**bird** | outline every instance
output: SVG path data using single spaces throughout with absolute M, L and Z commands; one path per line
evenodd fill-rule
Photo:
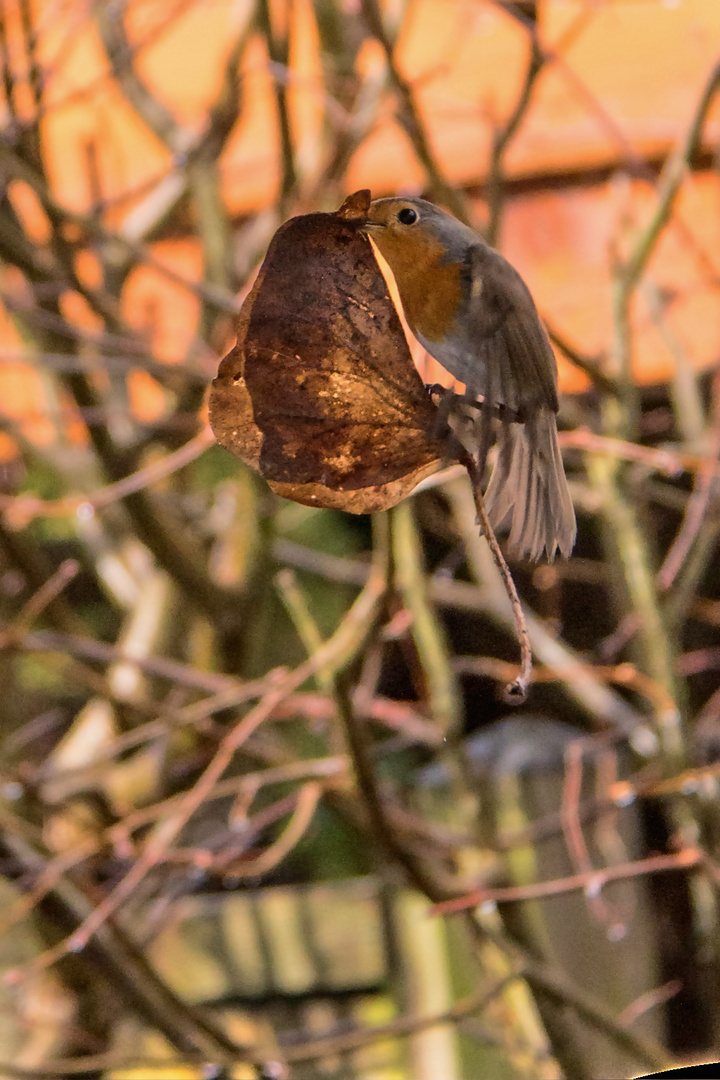
M 530 291 L 517 270 L 468 226 L 437 205 L 421 198 L 379 198 L 372 202 L 363 226 L 392 271 L 408 326 L 419 342 L 448 372 L 465 385 L 467 397 L 478 405 L 480 431 L 478 457 L 483 468 L 491 437 L 492 417 L 500 418 L 497 458 L 484 498 L 491 525 L 499 531 L 509 528 L 508 547 L 511 557 L 536 561 L 545 554 L 551 561 L 557 551 L 569 558 L 576 538 L 576 521 L 557 436 L 558 388 L 556 360 Z

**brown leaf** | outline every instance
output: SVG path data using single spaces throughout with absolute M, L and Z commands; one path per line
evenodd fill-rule
M 348 198 L 337 213 L 304 215 L 287 221 L 275 234 L 255 284 L 240 312 L 237 345 L 222 361 L 210 395 L 210 422 L 218 442 L 261 473 L 277 493 L 302 503 L 364 513 L 392 507 L 441 464 L 446 447 L 430 435 L 437 413 L 413 364 L 400 322 L 362 224 L 370 204 L 370 192 L 361 190 Z

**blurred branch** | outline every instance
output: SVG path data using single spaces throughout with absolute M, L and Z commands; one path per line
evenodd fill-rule
M 489 214 L 489 218 L 485 233 L 486 240 L 493 248 L 498 246 L 504 197 L 504 173 L 503 166 L 505 154 L 514 137 L 519 129 L 530 105 L 534 86 L 545 62 L 545 57 L 539 46 L 536 35 L 530 35 L 530 53 L 522 86 L 515 106 L 502 128 L 493 132 L 491 153 L 485 188 Z
M 274 840 L 258 854 L 248 857 L 243 850 L 241 857 L 228 859 L 227 855 L 223 853 L 213 862 L 213 867 L 220 872 L 236 879 L 256 878 L 266 875 L 276 868 L 300 842 L 312 824 L 323 793 L 323 785 L 315 780 L 306 780 L 291 798 L 294 804 L 288 823 Z M 247 838 L 243 837 L 243 848 Z
M 432 1016 L 422 1017 L 401 1017 L 384 1025 L 319 1038 L 288 1049 L 285 1054 L 286 1059 L 291 1065 L 315 1061 L 330 1054 L 346 1053 L 388 1038 L 403 1038 L 436 1026 L 459 1020 L 477 1013 L 481 1015 L 514 979 L 509 976 L 500 980 L 488 990 L 457 1001 L 449 1008 Z
M 192 7 L 196 0 L 168 0 L 167 4 L 163 5 L 161 17 L 141 35 L 135 41 L 133 54 L 135 59 L 174 27 L 185 12 Z M 91 12 L 83 10 L 75 14 L 75 18 L 65 27 L 65 38 L 51 60 L 45 67 L 45 77 L 48 82 L 56 75 L 68 59 L 78 33 L 89 19 L 93 17 Z M 95 78 L 89 80 L 76 89 L 72 89 L 61 95 L 53 103 L 53 107 L 64 107 L 84 101 L 96 94 L 100 88 L 108 83 L 108 74 L 104 71 Z M 43 113 L 48 111 L 46 106 Z
M 31 590 L 35 593 L 46 588 L 46 583 L 53 575 L 53 570 L 41 550 L 7 526 L 6 522 L 0 516 L 0 549 L 10 564 L 21 572 Z M 87 628 L 84 621 L 59 593 L 52 597 L 47 607 L 46 615 L 51 624 L 65 632 L 82 634 Z
M 395 47 L 388 34 L 378 0 L 361 0 L 361 11 L 370 31 L 382 47 L 386 56 L 390 78 L 399 98 L 399 119 L 411 142 L 416 154 L 426 173 L 431 191 L 435 199 L 443 204 L 463 222 L 469 223 L 467 208 L 462 198 L 444 176 L 434 153 L 417 105 L 412 86 L 399 70 L 395 56 Z
M 187 380 L 206 385 L 210 373 L 196 361 L 185 361 L 180 370 L 173 365 L 157 361 L 144 342 L 135 335 L 128 336 L 103 330 L 95 332 L 74 325 L 60 315 L 42 308 L 25 298 L 0 290 L 0 300 L 8 313 L 16 316 L 36 338 L 42 338 L 44 331 L 51 330 L 57 339 L 73 345 L 73 350 L 57 351 L 39 349 L 14 352 L 5 349 L 0 356 L 1 361 L 14 360 L 39 363 L 58 373 L 91 373 L 97 371 L 97 358 L 88 354 L 89 349 L 101 351 L 103 366 L 110 370 L 116 369 L 126 374 L 134 368 L 145 370 L 163 387 L 175 391 Z M 87 346 L 84 356 L 77 352 Z
M 428 581 L 424 571 L 420 540 L 413 516 L 413 503 L 407 499 L 390 513 L 395 582 L 401 594 L 404 606 L 411 618 L 410 632 L 417 650 L 419 665 L 427 684 L 428 703 L 432 717 L 442 735 L 450 737 L 459 731 L 462 718 L 462 704 L 456 677 L 451 666 L 447 641 L 428 594 Z
M 216 443 L 210 428 L 204 428 L 199 434 L 183 445 L 180 449 L 89 495 L 73 495 L 54 500 L 44 500 L 28 495 L 6 496 L 0 494 L 0 507 L 13 529 L 23 529 L 36 517 L 50 517 L 86 513 L 109 506 L 170 476 L 194 461 L 209 447 Z
M 11 113 L 16 123 L 15 134 L 19 148 L 26 159 L 36 167 L 41 167 L 39 119 L 42 102 L 44 83 L 42 68 L 38 60 L 38 38 L 35 30 L 34 19 L 29 0 L 19 0 L 18 8 L 20 33 L 15 37 L 15 46 L 22 42 L 22 61 L 15 55 L 15 63 L 9 70 L 14 72 L 15 89 L 8 95 L 8 99 L 13 96 L 19 82 L 23 83 L 23 88 L 26 92 L 21 109 Z M 3 50 L 5 59 L 10 65 L 13 52 L 12 46 Z M 6 15 L 0 17 L 5 23 Z
M 686 135 L 675 152 L 666 162 L 659 180 L 657 201 L 654 213 L 646 227 L 637 238 L 629 255 L 617 269 L 614 287 L 613 306 L 616 341 L 613 360 L 614 372 L 620 379 L 627 396 L 630 391 L 631 373 L 630 369 L 629 310 L 634 291 L 664 229 L 671 217 L 676 199 L 693 157 L 698 150 L 707 114 L 720 87 L 720 63 L 711 72 L 697 105 Z
M 409 883 L 435 902 L 462 894 L 462 886 L 445 869 L 419 854 L 413 845 L 407 842 L 403 834 L 394 821 L 375 775 L 375 767 L 366 733 L 356 713 L 345 682 L 341 677 L 336 682 L 336 702 L 347 740 L 356 779 L 373 832 L 387 860 L 392 864 L 396 864 L 404 871 Z
M 139 74 L 135 65 L 135 51 L 130 45 L 125 31 L 124 20 L 127 10 L 127 0 L 120 0 L 112 5 L 100 4 L 95 7 L 95 16 L 102 42 L 113 72 L 128 102 L 149 128 L 174 154 L 185 153 L 187 134 L 180 129 L 175 117 L 168 107 L 154 95 Z
M 559 432 L 559 440 L 562 447 L 583 450 L 594 455 L 600 455 L 625 461 L 637 463 L 668 476 L 676 478 L 684 472 L 698 473 L 716 478 L 720 477 L 720 464 L 710 456 L 677 448 L 663 447 L 651 447 L 609 436 L 596 434 L 583 427 L 574 431 Z
M 626 309 L 633 291 L 639 280 L 660 236 L 672 213 L 676 198 L 693 158 L 699 149 L 706 118 L 715 97 L 720 89 L 720 62 L 711 71 L 696 107 L 694 114 L 685 137 L 675 152 L 667 161 L 659 180 L 657 204 L 649 223 L 637 240 L 632 251 L 623 268 L 619 285 L 620 293 L 617 300 L 620 310 Z
M 163 512 L 157 502 L 151 502 L 142 491 L 130 491 L 125 497 L 125 505 L 134 523 L 138 535 L 155 556 L 158 562 L 181 586 L 193 602 L 215 619 L 222 635 L 242 620 L 242 593 L 219 587 L 205 570 L 205 559 L 198 543 L 179 530 L 167 511 Z M 35 190 L 55 225 L 55 235 L 59 236 L 64 225 L 71 220 L 77 224 L 81 218 L 92 235 L 107 241 L 110 236 L 92 217 L 71 214 L 55 202 L 43 180 L 25 165 L 7 144 L 0 140 L 0 158 Z M 123 481 L 132 465 L 133 454 L 118 448 L 107 425 L 88 425 L 90 440 L 109 478 L 116 483 Z M 96 388 L 84 373 L 76 371 L 64 374 L 63 379 L 79 408 L 97 412 L 101 405 Z M 61 353 L 68 351 L 69 343 L 52 330 L 45 330 L 39 339 L 46 351 Z M 66 246 L 61 245 L 62 257 L 71 260 L 64 268 L 69 276 L 63 281 L 62 272 L 57 275 L 59 292 L 73 281 L 72 256 L 65 251 Z M 120 325 L 113 312 L 108 312 L 104 301 L 98 308 L 115 331 Z M 49 302 L 40 300 L 39 307 L 48 308 L 51 315 L 60 318 L 58 299 Z M 47 272 L 41 268 L 37 273 L 33 272 L 33 282 L 47 278 Z M 78 285 L 79 291 L 87 296 L 87 291 Z
M 59 1058 L 27 1068 L 14 1063 L 0 1062 L 0 1071 L 10 1080 L 66 1080 L 71 1077 L 81 1078 L 86 1077 L 90 1080 L 97 1080 L 99 1072 L 129 1069 L 135 1067 L 153 1071 L 161 1068 L 167 1077 L 173 1076 L 173 1071 L 181 1068 L 186 1064 L 175 1058 L 151 1058 L 147 1057 L 131 1058 L 119 1055 L 115 1052 L 96 1054 L 90 1054 L 77 1058 Z M 202 1068 L 202 1062 L 198 1057 L 197 1062 L 198 1068 Z
M 326 678 L 330 679 L 336 708 L 342 724 L 357 783 L 374 833 L 391 861 L 397 861 L 406 871 L 411 882 L 419 886 L 428 895 L 434 895 L 440 886 L 435 883 L 435 874 L 443 872 L 417 855 L 413 847 L 403 841 L 388 817 L 375 775 L 373 758 L 366 730 L 360 719 L 348 685 L 348 664 L 341 669 L 336 665 L 331 671 L 325 666 Z M 388 514 L 377 514 L 374 519 L 374 574 L 383 574 L 384 586 L 382 600 L 388 587 L 391 564 L 391 528 Z M 376 629 L 382 611 L 379 603 L 373 608 L 373 618 L 365 623 L 364 640 Z M 318 658 L 323 657 L 333 638 L 318 648 L 303 666 L 313 664 L 315 670 L 322 670 Z
M 40 586 L 23 606 L 21 610 L 6 630 L 0 632 L 0 649 L 15 642 L 24 634 L 43 611 L 53 602 L 78 574 L 80 568 L 78 563 L 74 560 L 68 559 L 63 562 L 55 573 Z
M 160 656 L 127 656 L 121 648 L 94 638 L 43 630 L 24 637 L 20 643 L 26 650 L 55 651 L 108 664 L 119 662 L 135 666 L 142 671 L 169 681 L 179 687 L 187 687 L 214 693 L 240 686 L 240 681 L 232 676 L 198 669 Z M 242 684 L 252 688 L 253 684 Z
M 177 160 L 187 161 L 169 203 L 162 202 L 158 208 L 161 218 L 165 218 L 187 192 L 192 196 L 204 255 L 204 281 L 201 286 L 202 311 L 199 328 L 201 339 L 212 341 L 217 314 L 223 310 L 212 298 L 221 290 L 227 295 L 235 289 L 232 261 L 232 234 L 222 195 L 217 161 L 241 113 L 244 101 L 239 66 L 254 28 L 254 18 L 246 17 L 227 54 L 220 88 L 208 111 L 208 121 L 199 136 L 181 128 L 172 113 L 152 93 L 135 68 L 133 50 L 128 41 L 124 25 L 125 3 L 120 8 L 101 5 L 97 17 L 102 38 L 114 72 L 134 108 L 150 128 L 169 148 Z M 178 403 L 180 411 L 195 412 L 203 398 L 201 388 L 187 383 Z M 132 264 L 130 252 L 126 250 L 125 267 L 115 266 L 115 273 L 124 278 Z M 159 219 L 143 221 L 142 233 L 147 236 L 151 234 Z M 137 231 L 138 212 L 133 213 L 133 230 Z
M 269 766 L 260 771 L 219 781 L 211 794 L 205 801 L 205 805 L 234 796 L 236 800 L 254 798 L 263 788 L 287 784 L 294 781 L 321 780 L 335 782 L 340 786 L 346 786 L 348 778 L 348 763 L 345 756 L 337 756 L 318 759 L 305 759 L 273 767 Z M 121 849 L 128 847 L 133 833 L 156 821 L 179 804 L 183 794 L 178 794 L 155 804 L 131 812 L 120 822 L 107 830 L 107 838 L 109 842 Z M 246 831 L 244 827 L 243 841 L 247 840 Z
M 316 205 L 339 195 L 339 189 L 353 154 L 375 125 L 386 80 L 386 64 L 373 64 L 361 71 L 358 60 L 365 34 L 365 27 L 361 13 L 340 9 L 335 0 L 315 0 L 313 7 L 319 38 L 321 59 L 325 76 L 327 149 L 324 155 L 326 163 L 308 195 L 309 205 Z
M 238 1055 L 238 1046 L 179 999 L 160 979 L 139 950 L 112 920 L 106 920 L 92 943 L 88 945 L 87 957 L 111 979 L 131 1011 L 138 1013 L 165 1035 L 180 1052 L 196 1054 L 203 1059 L 234 1060 Z M 67 873 L 56 883 L 45 901 L 50 917 L 64 927 L 78 927 L 91 915 L 94 905 L 81 886 Z M 3 827 L 0 848 L 13 856 L 31 880 L 45 872 L 46 860 L 30 839 L 15 828 L 15 822 L 0 808 Z
M 237 301 L 227 291 L 205 283 L 188 279 L 154 256 L 147 246 L 129 239 L 121 233 L 106 229 L 96 217 L 75 211 L 60 203 L 50 191 L 42 178 L 34 170 L 27 166 L 8 142 L 0 137 L 0 160 L 11 176 L 26 183 L 38 197 L 46 212 L 54 219 L 78 227 L 92 240 L 110 245 L 114 244 L 135 262 L 143 264 L 155 270 L 169 281 L 220 309 L 235 314 L 238 309 Z
M 577 97 L 583 102 L 605 132 L 619 149 L 626 167 L 637 173 L 646 171 L 645 162 L 634 149 L 632 143 L 623 130 L 596 95 L 566 60 L 562 51 L 592 15 L 592 8 L 581 10 L 575 22 L 570 24 L 569 30 L 562 35 L 559 49 L 544 45 L 540 38 L 536 20 L 528 16 L 514 0 L 491 0 L 492 3 L 521 25 L 536 43 L 542 54 L 546 63 L 555 65 L 562 73 Z
M 637 1061 L 654 1070 L 663 1070 L 672 1064 L 670 1057 L 661 1045 L 628 1031 L 604 1005 L 600 1004 L 595 998 L 567 982 L 563 977 L 527 958 L 522 963 L 521 974 L 528 982 L 535 992 L 546 996 L 563 1006 L 571 1008 L 594 1028 L 602 1032 L 616 1045 L 622 1048 Z
M 212 792 L 237 752 L 258 728 L 270 719 L 278 705 L 309 678 L 325 667 L 338 667 L 348 663 L 360 648 L 375 622 L 378 610 L 387 588 L 387 552 L 380 547 L 371 574 L 365 587 L 331 638 L 306 661 L 293 671 L 283 675 L 271 684 L 259 702 L 222 739 L 215 754 L 198 779 L 184 794 L 175 810 L 158 824 L 146 841 L 142 852 L 119 883 L 88 915 L 71 936 L 44 954 L 36 964 L 46 966 L 67 953 L 82 949 L 105 924 L 108 918 L 127 900 L 162 857 L 187 823 Z
M 641 293 L 649 311 L 651 319 L 673 360 L 673 369 L 670 387 L 674 413 L 679 435 L 690 448 L 701 448 L 705 426 L 705 410 L 700 383 L 701 373 L 695 370 L 687 350 L 671 327 L 669 317 L 669 305 L 660 287 L 647 277 L 642 283 Z
M 277 110 L 281 149 L 281 178 L 279 198 L 281 210 L 286 209 L 290 198 L 296 191 L 298 180 L 289 114 L 286 80 L 278 77 L 275 69 L 289 70 L 289 24 L 283 30 L 278 30 L 273 24 L 273 15 L 270 0 L 257 0 L 257 16 L 259 25 L 265 39 L 273 82 Z M 288 24 L 294 15 L 294 1 L 290 0 L 285 6 L 283 15 Z
M 138 535 L 160 564 L 181 586 L 200 609 L 212 614 L 223 633 L 241 620 L 242 593 L 218 586 L 210 577 L 205 568 L 206 559 L 197 541 L 179 528 L 168 511 L 164 511 L 157 501 L 151 501 L 142 490 L 135 490 L 135 481 L 127 483 L 127 470 L 132 467 L 134 454 L 117 447 L 106 424 L 87 425 L 90 440 L 106 473 L 114 484 L 119 484 L 125 500 L 125 506 L 133 521 Z M 96 389 L 88 377 L 81 372 L 71 372 L 62 376 L 79 408 L 95 412 L 101 408 Z M 44 343 L 52 352 L 64 352 L 69 343 L 46 330 Z M 204 449 L 203 436 L 193 449 Z M 34 513 L 39 507 L 30 505 Z M 110 500 L 117 497 L 117 489 Z M 180 450 L 181 459 L 186 450 Z
M 545 882 L 536 882 L 530 885 L 495 888 L 482 888 L 461 899 L 445 901 L 435 906 L 434 914 L 449 914 L 475 907 L 486 902 L 501 903 L 525 901 L 560 895 L 580 889 L 590 895 L 598 895 L 603 886 L 612 881 L 624 880 L 653 873 L 698 867 L 703 863 L 705 856 L 701 849 L 684 849 L 674 854 L 657 856 L 617 866 L 608 866 Z
M 388 1023 L 319 1037 L 283 1048 L 283 1058 L 288 1064 L 299 1065 L 313 1062 L 338 1054 L 345 1054 L 394 1038 L 406 1038 L 416 1033 L 483 1013 L 514 979 L 510 977 L 500 980 L 488 990 L 459 1000 L 443 1012 L 421 1017 L 411 1016 L 401 1017 Z M 131 1059 L 114 1054 L 105 1054 L 48 1063 L 32 1073 L 25 1069 L 0 1063 L 0 1070 L 5 1071 L 14 1080 L 33 1080 L 45 1077 L 60 1080 L 66 1076 L 82 1076 L 101 1069 L 121 1070 L 130 1068 L 165 1069 L 168 1075 L 173 1071 L 186 1067 L 186 1063 L 176 1059 L 166 1060 L 143 1058 Z
M 17 110 L 15 98 L 15 81 L 13 75 L 13 69 L 11 64 L 7 28 L 7 17 L 4 10 L 0 10 L 0 73 L 2 78 L 5 104 L 13 128 L 17 122 Z
M 684 751 L 680 725 L 680 707 L 682 686 L 676 681 L 672 639 L 660 605 L 653 564 L 652 537 L 643 527 L 635 501 L 628 498 L 616 460 L 592 455 L 587 462 L 588 475 L 602 502 L 602 520 L 610 554 L 617 564 L 616 580 L 623 583 L 627 594 L 620 600 L 622 616 L 631 611 L 638 617 L 638 634 L 634 645 L 641 665 L 677 704 L 674 709 L 661 711 L 657 718 L 667 769 L 672 770 L 681 766 Z M 657 207 L 649 225 L 638 239 L 628 260 L 616 269 L 613 306 L 615 344 L 611 368 L 619 383 L 621 394 L 616 400 L 603 402 L 602 415 L 604 434 L 615 436 L 633 433 L 637 427 L 638 401 L 631 370 L 632 348 L 629 312 L 631 297 L 664 226 L 669 219 L 683 176 L 699 140 L 706 113 L 720 84 L 720 68 L 718 64 L 707 83 L 688 133 L 679 149 L 666 165 L 661 178 Z
M 718 460 L 720 456 L 720 377 L 716 376 L 715 380 L 714 407 L 714 416 L 708 436 L 707 454 L 705 466 L 697 476 L 692 495 L 688 501 L 682 523 L 657 575 L 658 587 L 662 593 L 670 589 L 681 569 L 686 564 L 690 550 L 699 533 L 711 500 L 714 489 L 717 490 L 717 477 L 714 475 L 720 466 Z M 718 526 L 714 521 L 712 532 L 716 534 Z
M 281 599 L 309 657 L 323 645 L 323 639 L 316 623 L 311 614 L 307 598 L 300 586 L 294 571 L 288 568 L 284 568 L 275 575 L 275 583 Z M 332 674 L 330 670 L 320 669 L 316 677 L 317 686 L 326 694 L 332 694 Z
M 544 314 L 542 318 L 551 341 L 566 357 L 570 362 L 587 376 L 595 388 L 609 394 L 615 395 L 619 392 L 616 382 L 605 372 L 601 357 L 592 357 L 581 353 L 573 346 L 567 340 L 553 325 L 549 323 Z
M 620 488 L 615 464 L 611 459 L 591 456 L 587 464 L 588 474 L 602 501 L 603 522 L 607 531 L 608 542 L 614 546 L 623 570 L 624 581 L 629 595 L 629 607 L 639 618 L 638 644 L 641 655 L 638 662 L 667 695 L 667 706 L 658 712 L 655 718 L 664 751 L 668 756 L 668 767 L 675 769 L 681 758 L 679 686 L 675 676 L 674 652 L 661 609 L 647 543 L 634 505 Z

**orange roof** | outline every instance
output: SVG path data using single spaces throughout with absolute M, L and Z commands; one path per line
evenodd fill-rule
M 507 158 L 507 174 L 512 177 L 541 175 L 618 162 L 630 155 L 657 157 L 666 154 L 684 129 L 708 74 L 720 53 L 720 4 L 703 0 L 613 0 L 590 6 L 585 0 L 543 0 L 539 30 L 550 59 L 537 84 L 532 106 Z M 438 157 L 452 182 L 473 185 L 485 177 L 492 131 L 513 109 L 529 49 L 524 28 L 488 0 L 415 0 L 398 43 L 398 64 L 413 84 Z M 43 32 L 43 53 L 54 67 L 49 89 L 45 134 L 57 195 L 76 210 L 90 206 L 85 146 L 96 142 L 104 198 L 121 200 L 155 182 L 171 165 L 171 155 L 128 106 L 108 70 L 95 25 L 80 17 L 83 5 L 66 6 L 65 19 L 54 18 Z M 131 1 L 128 35 L 136 43 L 150 40 L 138 53 L 137 71 L 189 132 L 201 129 L 220 81 L 229 46 L 238 30 L 238 12 L 250 7 L 223 0 L 191 4 L 160 33 L 154 32 L 168 17 L 164 0 Z M 238 214 L 270 203 L 277 181 L 277 139 L 271 75 L 263 42 L 254 37 L 242 62 L 243 112 L 222 159 L 224 185 L 231 210 Z M 310 0 L 298 0 L 296 10 L 290 71 L 287 75 L 294 134 L 308 173 L 313 173 L 321 129 L 331 106 L 321 76 L 317 37 Z M 369 186 L 381 193 L 424 184 L 424 176 L 396 120 L 392 101 L 388 98 L 348 170 L 346 189 Z M 357 66 L 366 74 L 381 63 L 378 43 L 365 41 Z M 711 146 L 720 133 L 719 110 L 706 133 Z M 66 37 L 79 20 L 70 48 Z

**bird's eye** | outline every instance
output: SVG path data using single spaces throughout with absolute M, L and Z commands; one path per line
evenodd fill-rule
M 398 212 L 397 218 L 399 222 L 405 225 L 412 225 L 417 221 L 418 215 L 416 211 L 409 207 L 405 207 Z

